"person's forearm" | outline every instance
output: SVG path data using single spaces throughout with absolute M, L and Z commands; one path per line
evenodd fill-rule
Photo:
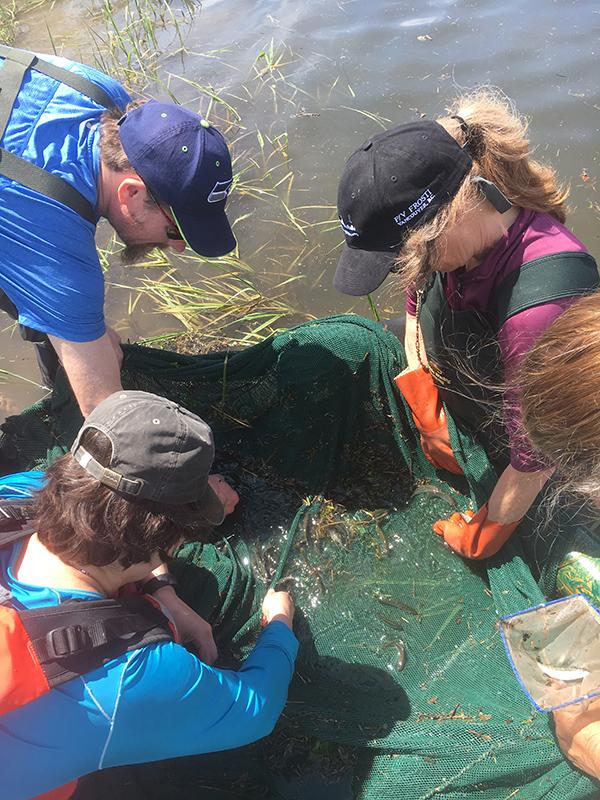
M 407 313 L 406 318 L 406 324 L 404 344 L 407 364 L 406 372 L 411 371 L 420 367 L 422 362 L 427 367 L 427 362 L 422 334 L 419 328 L 417 332 L 417 324 L 416 317 Z M 419 356 L 417 350 L 417 334 L 419 341 L 419 349 L 421 361 L 419 361 Z
M 228 746 L 238 746 L 249 743 L 270 734 L 281 714 L 286 703 L 289 684 L 293 675 L 298 646 L 298 641 L 287 624 L 278 620 L 273 620 L 262 631 L 255 647 L 239 669 L 238 674 L 241 684 L 237 706 L 246 724 L 238 728 L 235 744 Z
M 298 645 L 296 638 L 286 625 L 280 622 L 271 622 L 263 630 L 254 649 L 238 671 L 217 669 L 206 665 L 181 647 L 170 643 L 142 649 L 136 657 L 134 687 L 125 679 L 116 725 L 121 727 L 121 734 L 112 738 L 104 762 L 106 766 L 214 752 L 243 746 L 266 736 L 272 731 L 285 705 Z M 147 701 L 141 704 L 137 690 L 146 684 Z
M 56 351 L 69 380 L 70 384 L 84 418 L 104 399 L 121 388 L 120 367 L 115 344 L 110 334 L 106 332 L 100 339 L 90 342 L 69 342 L 50 335 L 50 340 Z
M 530 473 L 521 472 L 509 465 L 500 476 L 488 501 L 488 519 L 502 524 L 506 524 L 518 521 L 525 515 L 554 470 L 548 469 Z

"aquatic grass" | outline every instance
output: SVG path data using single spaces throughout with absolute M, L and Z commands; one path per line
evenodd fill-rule
M 252 252 L 241 258 L 238 251 L 218 259 L 207 260 L 188 250 L 171 261 L 170 254 L 154 249 L 141 262 L 126 268 L 119 279 L 110 281 L 110 269 L 123 246 L 114 235 L 98 251 L 109 291 L 128 292 L 124 299 L 127 316 L 148 312 L 148 303 L 168 326 L 170 317 L 179 330 L 162 332 L 146 341 L 175 344 L 183 334 L 208 347 L 220 343 L 239 345 L 256 342 L 291 324 L 312 317 L 298 312 L 290 296 L 296 283 L 305 279 L 302 265 L 319 259 L 322 233 L 337 227 L 334 206 L 300 205 L 296 196 L 303 191 L 289 152 L 288 118 L 302 115 L 301 103 L 315 102 L 309 94 L 290 80 L 291 67 L 300 60 L 285 43 L 270 39 L 257 54 L 245 80 L 238 81 L 234 92 L 207 81 L 200 81 L 161 66 L 166 58 L 172 66 L 174 55 L 217 61 L 236 74 L 240 70 L 227 61 L 232 47 L 199 52 L 188 47 L 186 36 L 200 4 L 187 0 L 176 9 L 166 0 L 100 0 L 90 8 L 90 35 L 97 67 L 121 80 L 135 94 L 157 86 L 177 103 L 184 102 L 220 128 L 230 144 L 235 178 L 227 212 L 235 232 L 245 246 L 252 241 Z M 248 123 L 245 118 L 247 110 L 255 116 L 257 102 L 267 107 L 264 124 Z M 292 113 L 278 113 L 285 105 Z
M 252 68 L 254 73 L 253 80 L 257 82 L 259 88 L 254 94 L 255 99 L 266 88 L 272 94 L 274 114 L 279 115 L 279 101 L 295 105 L 295 92 L 301 91 L 296 87 L 290 85 L 288 77 L 281 71 L 286 67 L 294 63 L 297 59 L 289 47 L 283 43 L 276 45 L 273 38 L 257 55 Z M 289 85 L 293 90 L 292 96 L 288 97 L 280 92 L 280 84 Z
M 43 388 L 41 384 L 25 376 L 0 368 L 0 383 L 4 383 L 10 380 L 18 380 L 30 384 L 39 388 Z
M 269 44 L 259 52 L 255 60 L 253 67 L 255 73 L 254 78 L 257 80 L 261 80 L 273 78 L 276 80 L 284 79 L 281 69 L 294 61 L 284 61 L 285 56 L 288 51 L 291 55 L 291 50 L 284 45 L 275 46 L 273 37 Z
M 370 292 L 367 296 L 368 303 L 374 319 L 376 322 L 380 322 L 381 318 L 374 300 Z
M 392 121 L 388 118 L 374 112 L 370 112 L 362 109 L 343 105 L 341 108 L 352 111 L 361 115 L 378 125 L 385 130 L 388 128 Z
M 211 263 L 203 262 L 210 271 L 205 271 L 196 285 L 179 277 L 179 271 L 172 268 L 156 279 L 142 275 L 137 287 L 126 284 L 110 283 L 112 287 L 130 290 L 130 307 L 134 310 L 142 296 L 149 297 L 159 314 L 171 316 L 179 322 L 184 330 L 205 341 L 218 341 L 239 345 L 256 342 L 282 329 L 284 320 L 288 324 L 311 316 L 301 315 L 287 301 L 283 289 L 296 280 L 301 280 L 300 276 L 286 276 L 267 290 L 260 291 L 241 271 L 236 270 L 234 259 L 218 259 Z
M 17 7 L 16 0 L 9 0 L 0 6 L 0 43 L 7 44 L 11 44 L 14 40 L 16 34 L 17 16 Z
M 0 44 L 12 45 L 14 41 L 18 30 L 18 21 L 20 16 L 43 5 L 48 0 L 2 0 L 0 7 Z
M 129 0 L 124 4 L 118 4 L 111 0 L 102 0 L 100 11 L 92 9 L 92 21 L 88 28 L 90 36 L 95 45 L 95 57 L 100 69 L 116 77 L 129 87 L 148 84 L 158 79 L 158 69 L 162 52 L 167 50 L 170 56 L 178 52 L 185 52 L 185 27 L 190 25 L 199 6 L 189 0 L 185 0 L 177 14 L 167 0 Z M 158 30 L 173 31 L 175 46 L 166 47 L 159 40 Z M 104 26 L 103 34 L 98 31 L 100 20 Z
M 241 123 L 241 116 L 234 106 L 233 106 L 217 91 L 212 86 L 200 84 L 184 76 L 173 73 L 167 73 L 169 80 L 174 79 L 182 81 L 184 83 L 193 87 L 198 91 L 200 96 L 205 96 L 209 98 L 209 103 L 208 108 L 203 112 L 204 118 L 209 119 L 212 109 L 214 103 L 222 104 L 229 111 L 233 118 L 237 123 Z

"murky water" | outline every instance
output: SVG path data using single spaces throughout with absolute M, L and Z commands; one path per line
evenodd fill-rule
M 272 139 L 287 134 L 287 160 L 279 161 L 271 185 L 291 170 L 295 177 L 288 195 L 285 180 L 278 190 L 290 208 L 334 205 L 338 178 L 347 155 L 378 127 L 373 114 L 385 125 L 439 114 L 456 89 L 487 82 L 502 88 L 532 120 L 531 136 L 540 156 L 558 165 L 560 176 L 572 184 L 571 226 L 600 260 L 600 225 L 598 209 L 600 94 L 597 65 L 600 10 L 593 0 L 550 1 L 430 0 L 416 4 L 386 0 L 304 0 L 206 0 L 180 28 L 187 53 L 168 56 L 181 46 L 172 26 L 158 34 L 161 51 L 159 76 L 181 100 L 206 111 L 208 100 L 189 82 L 213 86 L 243 117 L 236 149 L 252 148 L 260 155 L 257 132 Z M 320 315 L 352 309 L 369 314 L 368 304 L 336 294 L 330 283 L 342 235 L 336 225 L 322 224 L 302 231 L 289 225 L 270 199 L 233 193 L 229 207 L 233 218 L 249 215 L 235 226 L 242 256 L 253 267 L 256 285 L 273 285 L 273 276 L 304 275 L 286 290 L 289 303 L 300 311 Z M 94 63 L 93 52 L 104 25 L 84 0 L 54 0 L 25 16 L 17 45 L 43 52 L 57 50 L 73 58 Z M 174 318 L 157 315 L 148 300 L 130 313 L 130 290 L 108 287 L 106 316 L 126 340 L 181 328 Z M 7 329 L 0 332 L 1 367 L 36 382 L 37 372 L 32 350 Z M 7 381 L 0 395 L 0 412 L 13 413 L 41 395 L 37 386 L 21 381 Z M 113 263 L 107 280 L 135 286 L 141 271 Z M 402 301 L 386 292 L 377 299 L 384 313 L 402 308 Z M 327 209 L 294 211 L 303 220 L 323 221 L 331 214 Z M 200 278 L 199 265 L 184 261 L 177 266 L 190 282 Z M 256 75 L 270 60 L 271 44 L 279 69 Z M 165 89 L 149 86 L 148 93 L 164 97 Z M 157 279 L 160 269 L 150 267 L 143 274 Z M 100 228 L 99 239 L 108 237 L 108 228 Z M 170 5 L 176 13 L 182 5 L 176 0 Z

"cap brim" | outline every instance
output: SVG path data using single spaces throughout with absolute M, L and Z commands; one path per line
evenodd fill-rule
M 221 501 L 208 483 L 205 492 L 201 498 L 195 504 L 199 522 L 205 522 L 211 525 L 220 525 L 223 521 L 225 517 L 225 509 Z
M 181 232 L 190 248 L 200 255 L 207 257 L 218 257 L 226 255 L 236 248 L 237 243 L 226 215 L 224 211 L 219 211 L 213 214 L 205 214 L 198 216 L 181 211 L 171 207 L 172 212 Z
M 191 503 L 179 504 L 174 504 L 167 515 L 174 521 L 188 526 L 196 524 L 212 526 L 217 526 L 221 524 L 225 517 L 225 510 L 223 505 L 216 494 L 208 484 L 207 484 L 204 494 L 197 500 Z
M 352 296 L 364 296 L 376 290 L 384 281 L 394 264 L 396 254 L 392 252 L 368 251 L 350 248 L 346 246 L 339 260 L 333 280 L 333 285 L 336 290 Z

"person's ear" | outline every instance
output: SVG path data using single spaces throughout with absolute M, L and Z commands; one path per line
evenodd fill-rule
M 136 176 L 129 175 L 123 178 L 117 187 L 117 197 L 122 214 L 137 223 L 142 221 L 145 203 L 148 197 L 146 186 L 142 180 Z

